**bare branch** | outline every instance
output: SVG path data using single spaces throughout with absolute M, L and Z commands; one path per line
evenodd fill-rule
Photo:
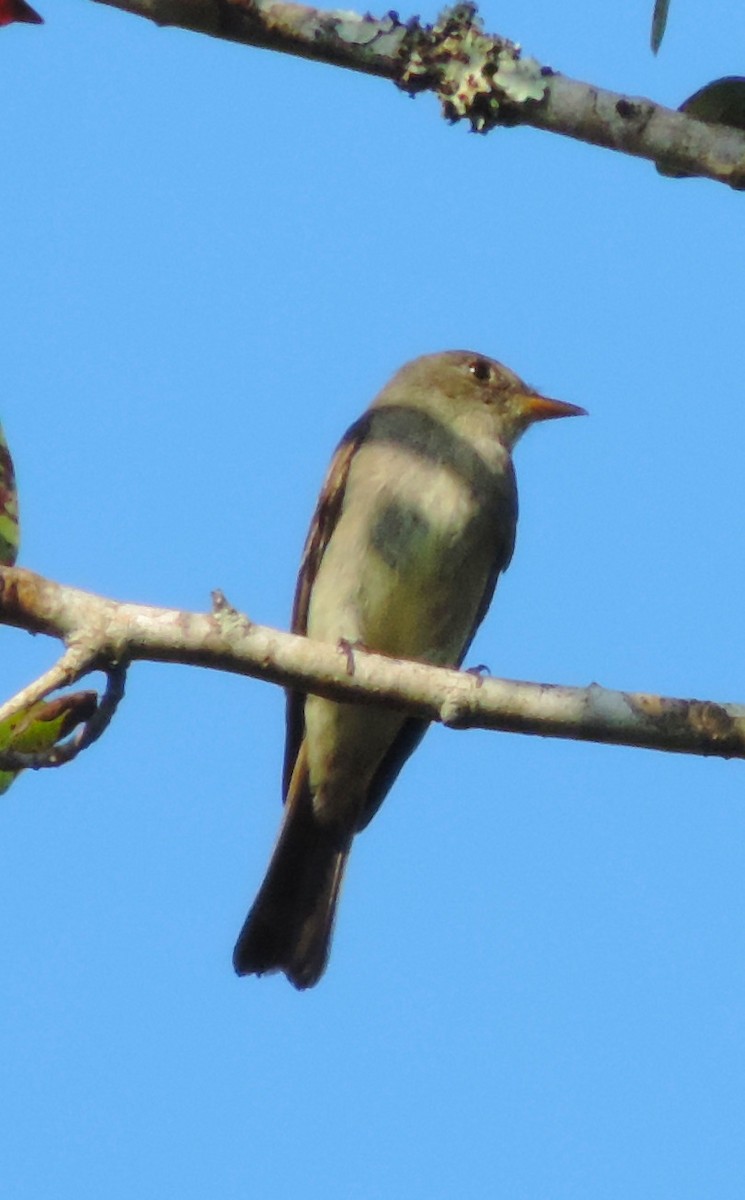
M 473 5 L 463 4 L 445 11 L 434 26 L 422 25 L 416 17 L 403 24 L 393 12 L 380 19 L 343 10 L 325 10 L 274 0 L 95 0 L 164 25 L 176 26 L 232 41 L 291 54 L 386 78 L 411 94 L 427 90 L 439 96 L 447 120 L 467 119 L 474 129 L 485 132 L 497 125 L 529 125 L 656 162 L 668 173 L 704 176 L 740 188 L 745 187 L 745 134 L 739 129 L 705 123 L 642 98 L 629 97 L 565 77 L 529 58 L 522 58 L 519 46 L 498 35 L 485 35 Z
M 216 593 L 214 612 L 204 614 L 123 603 L 54 583 L 24 569 L 0 567 L 0 622 L 63 639 L 71 648 L 54 670 L 71 682 L 87 670 L 106 669 L 138 660 L 177 663 L 227 671 L 338 699 L 395 706 L 425 719 L 460 728 L 482 728 L 694 754 L 745 758 L 745 706 L 606 690 L 596 684 L 581 688 L 502 680 L 410 662 L 394 660 L 343 645 L 332 646 L 254 624 Z M 0 710 L 0 718 L 28 702 L 29 696 L 47 695 L 50 672 L 37 684 Z

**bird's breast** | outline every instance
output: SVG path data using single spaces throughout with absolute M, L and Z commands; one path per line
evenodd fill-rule
M 319 568 L 310 600 L 308 633 L 324 640 L 349 639 L 388 654 L 445 664 L 457 662 L 471 633 L 503 537 L 494 526 L 499 519 L 498 506 L 490 504 L 488 495 L 448 464 L 422 458 L 405 446 L 372 444 L 361 448 L 351 468 L 343 507 Z M 500 519 L 509 520 L 506 509 Z

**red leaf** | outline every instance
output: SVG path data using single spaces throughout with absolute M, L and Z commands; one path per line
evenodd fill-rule
M 0 27 L 15 22 L 21 22 L 38 24 L 43 23 L 43 18 L 23 0 L 0 0 Z

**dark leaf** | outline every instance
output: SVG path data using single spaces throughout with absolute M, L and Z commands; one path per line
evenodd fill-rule
M 23 0 L 0 0 L 0 27 L 16 22 L 39 24 L 43 23 L 43 18 Z
M 660 47 L 666 28 L 669 5 L 669 0 L 655 0 L 651 32 L 651 48 L 656 55 Z
M 704 86 L 687 99 L 680 106 L 678 110 L 706 123 L 726 125 L 745 130 L 745 77 L 731 76 L 721 78 Z M 671 170 L 658 162 L 657 169 L 660 174 L 674 178 L 688 177 L 690 173 Z

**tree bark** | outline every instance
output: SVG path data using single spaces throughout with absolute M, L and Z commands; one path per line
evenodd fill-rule
M 248 45 L 274 50 L 386 78 L 410 94 L 431 90 L 440 98 L 443 114 L 449 121 L 465 120 L 479 133 L 501 126 L 528 125 L 650 160 L 668 175 L 704 176 L 738 189 L 745 189 L 745 132 L 728 126 L 708 124 L 640 97 L 629 97 L 566 77 L 522 55 L 519 46 L 503 36 L 485 34 L 473 4 L 461 4 L 445 11 L 434 26 L 423 25 L 416 16 L 403 23 L 393 11 L 380 19 L 344 10 L 325 10 L 274 0 L 95 0 L 165 26 L 175 26 Z
M 52 582 L 23 568 L 0 568 L 0 622 L 61 639 L 68 648 L 55 666 L 0 708 L 0 720 L 96 670 L 119 672 L 138 660 L 177 663 L 226 671 L 341 700 L 388 705 L 454 728 L 481 728 L 701 755 L 745 758 L 745 706 L 607 690 L 594 683 L 584 688 L 503 680 L 464 671 L 446 670 L 419 663 L 390 659 L 346 644 L 330 645 L 258 625 L 231 607 L 220 593 L 215 593 L 212 613 L 197 613 L 120 602 Z

